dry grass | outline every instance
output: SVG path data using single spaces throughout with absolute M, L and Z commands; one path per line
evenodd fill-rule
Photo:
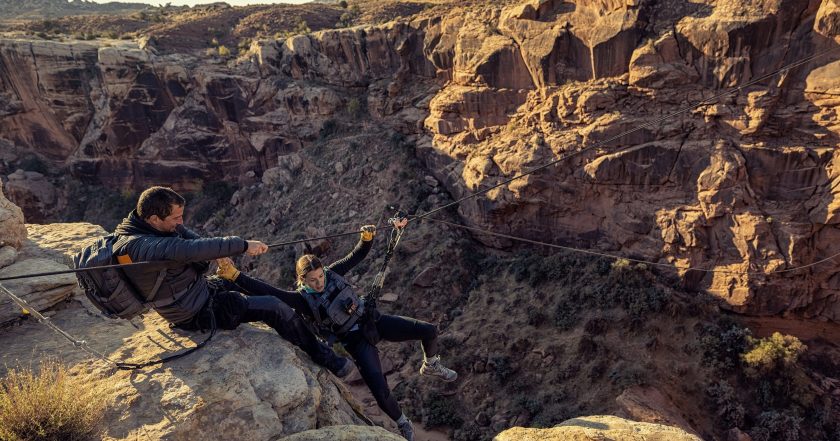
M 110 394 L 101 386 L 92 387 L 90 383 L 83 378 L 69 375 L 65 366 L 55 361 L 42 361 L 37 371 L 30 368 L 21 368 L 9 370 L 6 377 L 0 381 L 0 441 L 42 440 L 47 441 L 79 441 L 88 439 L 98 431 L 105 411 L 110 401 Z

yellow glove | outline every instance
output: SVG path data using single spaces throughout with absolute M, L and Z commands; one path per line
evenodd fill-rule
M 361 240 L 366 242 L 370 241 L 374 238 L 376 230 L 376 225 L 366 225 L 361 227 Z
M 223 279 L 230 281 L 235 281 L 241 273 L 235 266 L 230 258 L 220 258 L 222 259 L 217 259 L 218 267 L 216 274 Z

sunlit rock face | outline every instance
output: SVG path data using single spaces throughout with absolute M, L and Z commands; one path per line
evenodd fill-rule
M 362 127 L 348 109 L 365 108 L 364 118 L 417 138 L 416 149 L 430 170 L 453 196 L 460 197 L 569 154 L 570 159 L 459 205 L 459 213 L 468 223 L 528 238 L 576 245 L 672 265 L 688 288 L 713 292 L 735 311 L 752 314 L 791 313 L 840 321 L 840 276 L 832 259 L 801 270 L 778 273 L 837 255 L 840 164 L 837 153 L 840 70 L 836 55 L 823 55 L 786 72 L 762 78 L 788 64 L 837 46 L 838 10 L 835 1 L 757 0 L 748 2 L 524 1 L 502 5 L 476 5 L 379 25 L 333 30 L 256 43 L 235 63 L 211 62 L 193 54 L 158 55 L 131 42 L 109 47 L 87 42 L 0 40 L 0 122 L 0 141 L 22 151 L 31 148 L 85 180 L 133 190 L 162 182 L 190 192 L 219 177 L 249 185 L 261 182 L 295 184 L 287 165 L 338 121 Z M 734 87 L 761 80 L 689 112 L 673 113 Z M 506 246 L 506 242 L 482 237 L 489 245 Z

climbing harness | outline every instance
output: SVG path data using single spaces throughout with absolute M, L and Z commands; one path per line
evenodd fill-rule
M 384 275 L 394 251 L 404 231 L 404 225 L 400 226 L 400 222 L 406 220 L 406 215 L 399 211 L 387 221 L 392 228 L 382 265 L 373 282 L 365 295 L 360 298 L 351 285 L 339 274 L 325 268 L 326 285 L 320 293 L 305 287 L 299 291 L 307 303 L 312 314 L 314 323 L 327 337 L 331 345 L 338 337 L 352 330 L 367 313 L 375 315 L 376 302 L 384 282 Z
M 327 283 L 322 292 L 310 292 L 304 287 L 302 294 L 310 308 L 316 325 L 331 336 L 342 335 L 349 331 L 366 312 L 366 302 L 358 297 L 350 284 L 340 275 L 325 268 L 325 276 Z

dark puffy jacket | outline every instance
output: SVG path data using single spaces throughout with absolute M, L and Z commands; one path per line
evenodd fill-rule
M 155 229 L 133 211 L 115 229 L 114 234 L 127 238 L 118 243 L 118 248 L 114 250 L 114 255 L 128 255 L 133 262 L 148 261 L 163 261 L 160 266 L 154 265 L 125 268 L 125 273 L 141 294 L 148 298 L 162 269 L 166 269 L 166 274 L 154 299 L 156 311 L 171 323 L 181 323 L 189 321 L 199 312 L 209 298 L 207 282 L 203 274 L 209 266 L 208 261 L 240 254 L 247 250 L 247 242 L 239 237 L 200 238 L 197 234 L 183 227 L 174 233 L 164 233 Z

